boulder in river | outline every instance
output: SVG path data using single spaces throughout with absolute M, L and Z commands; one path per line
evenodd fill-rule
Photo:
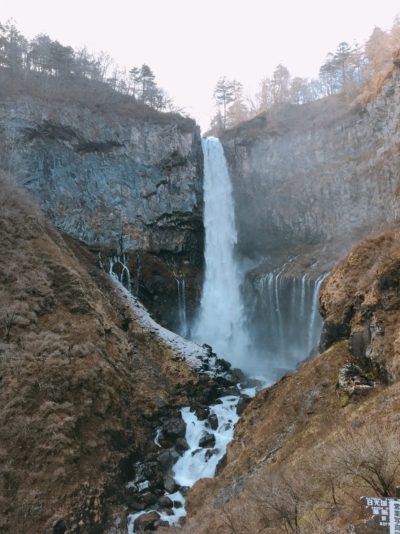
M 184 437 L 186 432 L 186 426 L 184 422 L 181 418 L 176 417 L 168 420 L 164 423 L 163 428 L 163 435 L 168 439 L 176 439 L 180 437 Z
M 176 451 L 180 454 L 182 454 L 190 448 L 185 438 L 179 438 L 176 440 L 175 447 Z
M 174 479 L 170 476 L 166 476 L 164 480 L 164 485 L 165 491 L 169 493 L 174 493 L 176 490 L 177 492 L 177 487 L 178 487 Z
M 145 504 L 146 506 L 150 506 L 156 503 L 158 499 L 157 495 L 155 493 L 147 492 L 141 496 L 141 502 Z
M 168 496 L 164 495 L 158 501 L 158 505 L 162 508 L 167 508 L 169 509 L 173 507 L 173 502 Z
M 211 414 L 208 419 L 208 422 L 212 430 L 217 430 L 219 424 L 217 415 L 215 414 Z
M 209 415 L 209 408 L 208 406 L 200 405 L 196 405 L 193 410 L 199 420 L 205 420 Z
M 163 472 L 167 473 L 172 466 L 179 458 L 179 454 L 174 450 L 165 450 L 160 453 L 158 457 L 158 460 Z
M 205 454 L 205 458 L 208 460 L 213 456 L 219 453 L 220 451 L 220 449 L 216 448 L 212 449 L 208 449 Z
M 141 515 L 135 519 L 134 524 L 135 531 L 141 532 L 144 531 L 154 531 L 156 528 L 156 523 L 160 520 L 160 516 L 157 512 L 154 511 L 147 513 Z
M 214 434 L 205 431 L 199 441 L 199 447 L 206 448 L 211 448 L 215 446 L 215 438 Z

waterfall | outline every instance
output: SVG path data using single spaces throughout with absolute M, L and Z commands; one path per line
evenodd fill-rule
M 113 278 L 121 283 L 131 292 L 131 278 L 129 269 L 127 263 L 128 263 L 126 254 L 122 254 L 119 256 L 110 256 L 109 261 L 109 273 Z
M 187 318 L 186 301 L 186 297 L 185 280 L 183 276 L 177 276 L 176 278 L 178 298 L 178 306 L 179 328 L 180 329 L 179 334 L 183 337 L 187 337 L 189 332 Z
M 321 287 L 323 282 L 327 276 L 327 273 L 318 278 L 315 282 L 312 300 L 311 315 L 310 317 L 308 343 L 309 347 L 313 348 L 314 341 L 316 337 L 316 331 L 320 322 L 318 315 L 318 311 L 319 295 Z
M 285 275 L 286 265 L 281 268 L 263 275 L 258 278 L 255 285 L 257 293 L 251 319 L 254 330 L 256 350 L 261 360 L 267 361 L 277 369 L 290 369 L 310 354 L 318 345 L 322 325 L 322 321 L 318 311 L 320 289 L 328 273 L 314 278 L 311 271 L 299 277 Z
M 245 323 L 244 311 L 240 289 L 240 274 L 234 255 L 234 249 L 237 239 L 234 214 L 234 205 L 232 187 L 222 146 L 217 138 L 210 137 L 202 140 L 202 144 L 204 156 L 204 207 L 205 243 L 205 278 L 202 294 L 199 314 L 193 328 L 193 337 L 197 342 L 210 344 L 218 354 L 235 364 L 245 369 L 248 358 L 248 338 Z

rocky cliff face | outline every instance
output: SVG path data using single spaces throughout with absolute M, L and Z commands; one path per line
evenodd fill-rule
M 55 104 L 26 98 L 11 102 L 0 102 L 0 120 L 3 167 L 16 175 L 20 184 L 28 188 L 38 199 L 43 210 L 58 227 L 94 247 L 118 249 L 122 238 L 125 250 L 143 249 L 153 252 L 185 253 L 197 251 L 196 232 L 201 233 L 202 199 L 202 158 L 199 132 L 194 122 L 177 116 L 160 114 L 150 119 L 108 114 L 101 110 L 97 113 L 81 107 L 63 105 L 60 110 Z
M 132 111 L 124 113 L 108 112 L 100 109 L 96 112 L 82 106 L 61 104 L 23 97 L 0 102 L 0 122 L 1 166 L 17 177 L 18 182 L 34 194 L 44 212 L 56 226 L 94 248 L 107 253 L 115 253 L 123 248 L 128 254 L 134 251 L 157 256 L 154 260 L 143 264 L 153 270 L 154 263 L 162 263 L 169 275 L 161 281 L 161 291 L 154 293 L 154 284 L 145 286 L 145 279 L 138 281 L 149 298 L 147 304 L 151 303 L 158 294 L 169 293 L 165 289 L 174 284 L 174 273 L 181 271 L 184 265 L 201 268 L 203 244 L 202 205 L 202 155 L 199 129 L 192 120 L 171 114 L 152 113 L 136 116 Z M 158 268 L 154 276 L 163 277 Z M 175 294 L 168 301 L 172 307 Z
M 333 272 L 329 277 L 321 295 L 321 310 L 324 320 L 324 325 L 321 340 L 321 348 L 324 350 L 340 340 L 348 340 L 349 348 L 358 366 L 379 376 L 383 380 L 390 382 L 398 381 L 400 364 L 399 357 L 399 323 L 400 295 L 399 291 L 400 277 L 400 235 L 398 230 L 391 230 L 371 236 L 354 248 L 350 254 Z
M 384 84 L 380 93 L 367 104 L 348 105 L 341 97 L 334 97 L 299 107 L 290 106 L 259 117 L 226 133 L 222 139 L 234 183 L 239 234 L 239 246 L 242 253 L 251 257 L 288 252 L 298 245 L 322 243 L 328 241 L 346 240 L 352 242 L 363 233 L 398 220 L 400 204 L 399 190 L 400 104 L 400 68 L 395 68 Z

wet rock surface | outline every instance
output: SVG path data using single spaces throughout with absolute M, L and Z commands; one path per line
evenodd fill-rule
M 214 447 L 215 443 L 215 437 L 212 433 L 206 432 L 205 431 L 199 441 L 199 447 L 206 448 L 210 448 Z
M 135 528 L 139 532 L 153 531 L 156 530 L 156 526 L 160 519 L 160 515 L 156 512 L 148 512 L 150 513 L 143 514 L 136 519 L 134 523 Z
M 216 430 L 218 427 L 218 418 L 216 414 L 211 414 L 208 418 L 208 422 L 212 430 Z M 242 396 L 241 399 L 243 398 Z M 238 412 L 239 414 L 239 409 Z

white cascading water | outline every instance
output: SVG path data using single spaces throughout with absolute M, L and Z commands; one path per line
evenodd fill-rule
M 247 369 L 249 342 L 245 322 L 244 310 L 240 290 L 240 275 L 234 255 L 234 249 L 237 239 L 234 212 L 234 205 L 232 187 L 222 146 L 217 138 L 211 137 L 202 140 L 202 144 L 204 156 L 204 207 L 205 243 L 205 280 L 201 299 L 200 312 L 193 329 L 193 340 L 211 345 L 218 355 L 225 358 L 235 365 Z
M 308 345 L 312 348 L 313 346 L 313 342 L 315 342 L 315 338 L 316 326 L 317 322 L 320 322 L 320 318 L 318 312 L 318 306 L 320 291 L 323 282 L 328 275 L 328 273 L 325 273 L 316 280 L 312 302 L 311 315 L 310 319 Z
M 181 409 L 182 418 L 186 424 L 186 433 L 185 438 L 188 444 L 189 448 L 178 460 L 173 467 L 172 475 L 175 481 L 183 487 L 190 487 L 201 478 L 214 476 L 218 463 L 224 455 L 227 446 L 233 437 L 235 425 L 239 418 L 235 408 L 240 397 L 234 396 L 227 396 L 219 399 L 219 403 L 210 407 L 210 414 L 217 416 L 218 427 L 213 431 L 206 420 L 199 420 L 188 406 Z M 184 495 L 179 491 L 172 493 L 164 493 L 173 501 L 174 505 L 168 512 L 157 510 L 161 520 L 173 525 L 179 525 L 180 520 L 186 515 Z M 214 434 L 215 444 L 211 447 L 203 448 L 198 445 L 205 431 Z M 145 512 L 142 511 L 128 515 L 128 534 L 136 534 L 135 520 Z M 249 388 L 241 392 L 250 396 L 255 396 L 256 388 Z M 160 446 L 158 439 L 159 433 L 157 433 L 154 440 L 157 446 Z M 150 507 L 145 513 L 156 511 L 155 507 Z M 127 487 L 136 487 L 133 481 L 128 483 Z
M 182 409 L 182 417 L 186 425 L 186 438 L 189 448 L 173 467 L 173 475 L 176 482 L 182 486 L 191 487 L 198 479 L 206 477 L 213 478 L 218 463 L 225 453 L 227 446 L 233 437 L 234 427 L 239 418 L 236 412 L 236 406 L 240 397 L 231 396 L 220 398 L 220 404 L 216 404 L 211 407 L 210 412 L 212 415 L 217 416 L 218 423 L 218 427 L 215 431 L 211 431 L 209 424 L 205 421 L 200 421 L 192 411 L 187 407 Z M 199 447 L 199 442 L 204 432 L 208 431 L 214 434 L 215 438 L 215 444 L 213 447 L 206 449 Z
M 255 331 L 256 340 L 255 346 L 261 361 L 269 361 L 269 369 L 275 374 L 275 379 L 284 371 L 292 369 L 318 346 L 322 323 L 319 313 L 319 296 L 322 285 L 329 273 L 315 277 L 311 271 L 301 277 L 291 276 L 285 276 L 286 262 L 284 266 L 261 276 L 256 283 L 257 296 L 251 318 Z
M 128 260 L 126 254 L 122 254 L 119 256 L 109 256 L 109 273 L 113 278 L 121 283 L 131 292 L 131 279 L 130 272 L 128 266 Z M 120 272 L 118 273 L 114 268 L 119 268 Z

